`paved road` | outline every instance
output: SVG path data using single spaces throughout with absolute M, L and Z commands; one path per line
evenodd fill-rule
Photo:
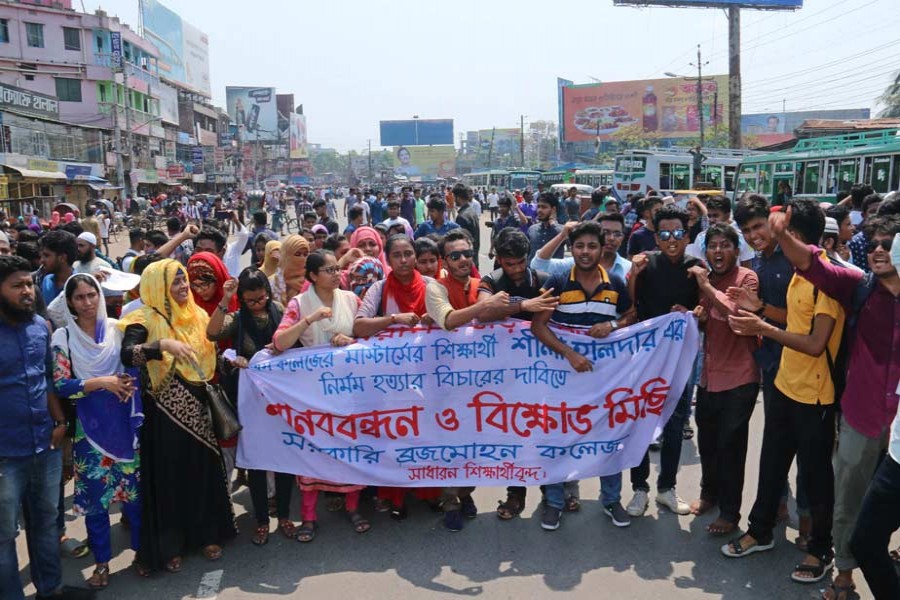
M 133 556 L 117 515 L 113 517 L 113 574 L 105 598 L 120 600 L 191 598 L 245 599 L 250 598 L 441 598 L 464 597 L 501 598 L 627 598 L 631 600 L 721 598 L 729 600 L 807 600 L 818 598 L 823 584 L 804 586 L 789 581 L 790 569 L 804 556 L 790 544 L 796 534 L 796 521 L 776 529 L 776 550 L 738 560 L 724 558 L 718 550 L 724 539 L 710 537 L 703 529 L 714 517 L 676 516 L 654 506 L 628 529 L 615 528 L 601 512 L 598 498 L 599 484 L 597 479 L 582 482 L 583 507 L 580 513 L 566 514 L 558 532 L 540 530 L 539 490 L 531 488 L 524 514 L 511 522 L 501 522 L 495 515 L 496 502 L 506 494 L 502 488 L 478 488 L 474 497 L 481 513 L 459 533 L 444 531 L 439 517 L 422 504 L 412 503 L 408 521 L 394 522 L 366 502 L 361 509 L 372 519 L 373 529 L 365 535 L 354 534 L 343 513 L 320 512 L 321 533 L 312 544 L 300 544 L 273 533 L 267 546 L 258 548 L 250 544 L 249 492 L 243 487 L 233 497 L 241 532 L 239 538 L 226 546 L 223 559 L 212 564 L 198 555 L 189 555 L 180 574 L 157 574 L 145 581 L 128 569 Z M 763 420 L 762 404 L 759 400 L 752 422 L 743 510 L 748 513 L 755 495 Z M 694 499 L 699 490 L 700 468 L 695 439 L 684 443 L 678 490 L 687 501 Z M 65 580 L 76 585 L 92 572 L 91 558 L 64 560 Z M 68 514 L 69 534 L 85 540 L 84 521 Z M 24 580 L 29 577 L 23 535 L 16 541 Z M 861 598 L 872 598 L 861 577 L 857 581 Z M 292 518 L 299 519 L 298 496 L 294 494 Z M 657 456 L 654 452 L 652 473 L 657 473 Z M 626 488 L 624 502 L 632 495 Z

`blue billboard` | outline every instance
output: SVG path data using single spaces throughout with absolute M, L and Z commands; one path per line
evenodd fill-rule
M 412 120 L 380 121 L 380 146 L 446 145 L 454 145 L 453 119 L 410 119 Z
M 614 5 L 687 7 L 705 7 L 709 8 L 734 7 L 753 9 L 779 9 L 792 10 L 802 8 L 803 0 L 614 0 Z

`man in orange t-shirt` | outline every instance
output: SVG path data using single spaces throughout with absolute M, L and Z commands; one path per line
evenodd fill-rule
M 457 213 L 455 203 L 455 198 L 450 187 L 449 186 L 445 188 L 445 200 L 447 205 L 447 209 L 448 215 L 450 220 L 455 220 Z

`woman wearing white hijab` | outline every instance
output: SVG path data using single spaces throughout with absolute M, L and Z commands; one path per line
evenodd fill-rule
M 89 546 L 96 559 L 96 567 L 88 583 L 92 588 L 104 588 L 108 585 L 111 554 L 109 508 L 113 502 L 123 502 L 122 510 L 130 522 L 133 550 L 138 548 L 140 526 L 138 429 L 143 420 L 140 398 L 136 393 L 134 378 L 126 373 L 120 359 L 122 333 L 115 327 L 116 321 L 108 318 L 100 283 L 90 274 L 76 274 L 69 278 L 64 286 L 65 310 L 65 326 L 55 331 L 51 341 L 54 357 L 54 381 L 57 394 L 76 403 L 76 415 L 74 445 L 75 489 L 74 512 L 85 516 Z

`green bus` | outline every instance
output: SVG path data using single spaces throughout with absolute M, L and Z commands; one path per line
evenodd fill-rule
M 900 189 L 900 129 L 889 129 L 800 140 L 792 149 L 773 153 L 749 156 L 742 160 L 735 175 L 735 190 L 738 195 L 745 192 L 759 193 L 773 201 L 786 184 L 794 196 L 810 197 L 833 202 L 838 191 L 849 191 L 853 184 L 869 184 L 878 194 Z

